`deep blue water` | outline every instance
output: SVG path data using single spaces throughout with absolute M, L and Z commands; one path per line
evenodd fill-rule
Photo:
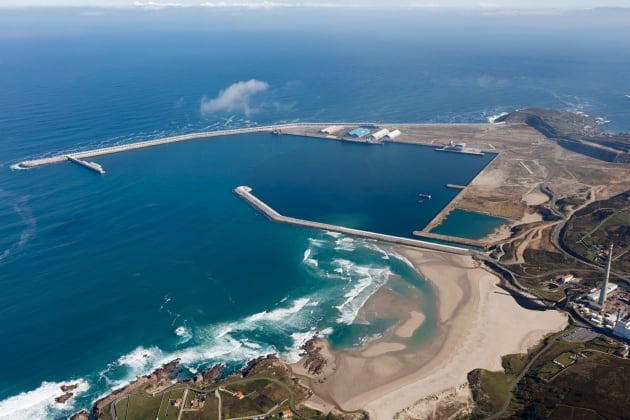
M 394 273 L 421 290 L 419 306 L 429 317 L 417 339 L 429 338 L 436 326 L 431 288 L 402 260 L 371 242 L 270 223 L 230 192 L 242 183 L 284 214 L 403 235 L 423 226 L 455 194 L 444 183 L 466 184 L 489 159 L 440 153 L 420 147 L 402 145 L 366 146 L 301 138 L 252 135 L 189 142 L 97 158 L 108 172 L 102 177 L 66 163 L 22 172 L 9 166 L 27 158 L 208 129 L 220 129 L 290 121 L 364 120 L 431 122 L 484 122 L 498 113 L 531 106 L 569 109 L 604 118 L 611 130 L 630 130 L 630 81 L 625 73 L 630 63 L 629 28 L 596 15 L 585 30 L 574 17 L 527 19 L 413 14 L 397 15 L 354 11 L 349 17 L 329 12 L 272 11 L 228 12 L 0 11 L 0 297 L 0 357 L 6 361 L 0 381 L 0 418 L 58 417 L 82 407 L 109 390 L 177 356 L 193 371 L 220 360 L 236 367 L 260 353 L 279 352 L 291 359 L 298 343 L 319 328 L 338 346 L 355 346 L 382 332 L 392 321 L 354 322 L 360 305 Z M 222 110 L 204 114 L 199 110 L 203 96 L 212 99 L 233 83 L 254 79 L 269 84 L 266 90 Z M 81 392 L 71 408 L 59 408 L 50 402 L 61 382 L 82 379 Z M 418 204 L 417 193 L 431 193 L 434 198 Z M 372 30 L 375 25 L 388 25 L 389 30 Z

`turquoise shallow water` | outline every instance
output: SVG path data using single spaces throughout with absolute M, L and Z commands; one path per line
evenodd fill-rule
M 382 332 L 393 320 L 381 319 L 369 324 L 355 318 L 361 305 L 393 274 L 419 290 L 418 307 L 427 313 L 427 321 L 417 335 L 420 343 L 436 329 L 432 289 L 402 260 L 371 242 L 270 223 L 230 192 L 242 183 L 284 214 L 402 235 L 425 225 L 455 194 L 445 183 L 466 184 L 489 159 L 432 152 L 430 148 L 396 145 L 370 147 L 295 137 L 245 136 L 196 141 L 97 158 L 108 172 L 103 178 L 74 165 L 65 164 L 25 171 L 13 171 L 10 165 L 29 158 L 190 132 L 292 121 L 363 120 L 433 122 L 483 122 L 501 112 L 533 105 L 580 111 L 605 118 L 613 130 L 629 130 L 628 28 L 606 21 L 601 32 L 574 30 L 574 20 L 560 16 L 553 33 L 538 30 L 537 22 L 502 19 L 389 14 L 355 11 L 351 16 L 315 11 L 263 11 L 265 20 L 252 11 L 234 15 L 217 11 L 0 11 L 0 284 L 4 293 L 0 294 L 0 357 L 7 362 L 0 377 L 0 418 L 61 418 L 129 380 L 179 356 L 191 373 L 219 360 L 236 368 L 253 356 L 275 351 L 294 359 L 297 345 L 319 328 L 338 346 L 355 346 Z M 200 112 L 202 97 L 211 99 L 237 81 L 265 81 L 269 87 L 241 102 L 209 114 Z M 79 379 L 82 385 L 72 407 L 53 404 L 60 383 Z M 384 31 L 373 31 L 384 19 L 399 23 Z M 418 193 L 432 193 L 433 199 L 418 204 Z
M 432 233 L 458 236 L 471 239 L 480 239 L 493 232 L 495 228 L 509 221 L 503 218 L 481 213 L 455 209 L 449 213 L 447 217 L 437 226 L 431 230 Z

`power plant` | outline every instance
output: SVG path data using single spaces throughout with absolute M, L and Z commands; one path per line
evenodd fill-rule
M 613 244 L 611 243 L 610 245 L 606 272 L 604 280 L 602 284 L 600 293 L 598 301 L 599 306 L 603 307 L 606 298 L 610 274 L 612 260 L 613 250 Z

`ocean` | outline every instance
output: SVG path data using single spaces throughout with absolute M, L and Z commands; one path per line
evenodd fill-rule
M 566 109 L 601 118 L 604 127 L 618 132 L 630 129 L 630 82 L 624 74 L 630 63 L 629 29 L 611 24 L 598 26 L 604 12 L 592 12 L 587 30 L 577 24 L 585 16 L 507 17 L 361 11 L 242 10 L 238 11 L 54 9 L 46 10 L 0 10 L 0 283 L 3 292 L 0 296 L 0 357 L 6 361 L 0 381 L 0 418 L 62 418 L 136 377 L 178 357 L 189 375 L 219 361 L 235 369 L 253 357 L 272 352 L 296 361 L 298 345 L 317 331 L 329 338 L 334 348 L 358 347 L 382 334 L 395 320 L 361 321 L 360 308 L 393 275 L 419 291 L 418 307 L 428 319 L 414 337 L 418 344 L 430 339 L 437 327 L 432 287 L 389 247 L 365 240 L 271 223 L 232 193 L 234 187 L 245 184 L 282 214 L 404 236 L 425 225 L 457 192 L 444 188 L 444 183 L 467 184 L 492 158 L 433 152 L 430 148 L 397 144 L 367 146 L 296 137 L 255 134 L 200 140 L 94 158 L 108 172 L 102 177 L 69 163 L 18 171 L 11 166 L 25 159 L 191 132 L 300 121 L 485 122 L 501 113 L 532 106 Z M 69 406 L 54 403 L 61 383 L 81 384 Z M 418 204 L 417 193 L 432 193 L 433 199 Z M 469 214 L 450 229 L 471 225 Z

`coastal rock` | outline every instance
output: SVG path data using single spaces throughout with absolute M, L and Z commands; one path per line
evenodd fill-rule
M 55 402 L 62 404 L 65 404 L 68 400 L 74 396 L 75 395 L 71 392 L 67 392 L 61 396 L 55 398 Z
M 241 373 L 242 377 L 246 377 L 253 372 L 258 365 L 262 362 L 266 360 L 277 360 L 277 356 L 273 354 L 270 354 L 266 356 L 261 356 L 255 359 L 249 361 L 246 366 L 242 369 L 240 373 Z
M 210 368 L 206 369 L 202 372 L 203 384 L 208 385 L 213 384 L 223 375 L 224 365 L 218 364 Z
M 217 381 L 223 374 L 225 366 L 222 364 L 218 364 L 206 369 L 202 372 L 197 374 L 192 381 L 195 385 L 199 387 L 203 387 L 211 385 L 217 382 Z
M 77 388 L 78 387 L 78 383 L 74 383 L 76 384 L 66 385 L 61 385 L 60 389 L 64 392 L 68 392 L 73 390 Z
M 73 414 L 74 415 L 70 416 L 69 420 L 89 420 L 89 414 L 86 410 L 82 410 L 78 412 Z
M 321 355 L 322 346 L 320 339 L 316 336 L 309 340 L 299 348 L 305 352 L 303 359 L 303 363 L 309 374 L 318 375 L 321 373 L 328 362 L 326 358 Z
M 159 389 L 170 385 L 171 381 L 174 377 L 179 365 L 180 359 L 176 359 L 160 367 L 147 376 L 141 376 L 126 386 L 120 389 L 114 391 L 110 394 L 95 402 L 93 406 L 93 414 L 95 418 L 99 419 L 107 417 L 107 411 L 110 404 L 119 398 L 123 398 L 128 395 L 137 391 L 144 389 L 144 392 L 149 393 L 155 392 Z

